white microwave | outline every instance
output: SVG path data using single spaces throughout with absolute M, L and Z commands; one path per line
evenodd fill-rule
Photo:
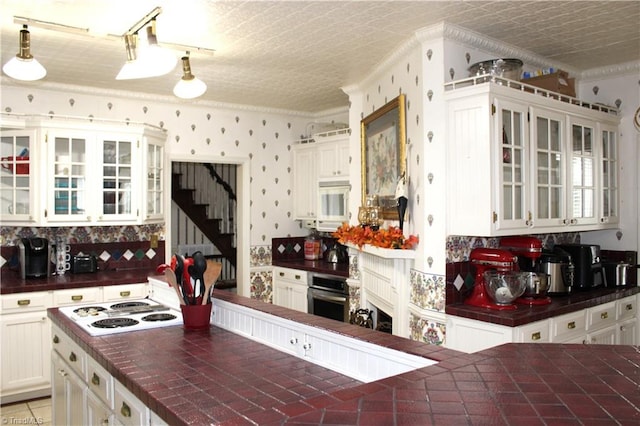
M 318 231 L 334 231 L 341 226 L 343 222 L 349 222 L 348 204 L 349 194 L 351 187 L 349 181 L 335 181 L 319 181 L 318 200 L 318 211 L 316 227 Z

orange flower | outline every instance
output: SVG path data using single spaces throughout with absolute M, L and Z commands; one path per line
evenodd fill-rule
M 415 249 L 419 241 L 418 237 L 414 235 L 405 238 L 402 231 L 399 228 L 391 226 L 387 229 L 374 230 L 369 227 L 351 226 L 347 223 L 343 223 L 332 235 L 342 244 L 351 243 L 361 248 L 365 244 L 382 248 L 395 249 Z

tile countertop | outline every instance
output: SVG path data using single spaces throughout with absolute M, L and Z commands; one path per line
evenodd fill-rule
M 349 263 L 331 263 L 321 259 L 317 260 L 292 259 L 282 260 L 272 259 L 272 265 L 274 266 L 302 270 L 310 272 L 332 275 L 347 278 L 349 277 Z
M 148 283 L 148 277 L 158 275 L 155 270 L 141 269 L 126 269 L 128 270 L 110 271 L 100 271 L 95 273 L 81 274 L 75 274 L 67 273 L 63 275 L 54 275 L 49 277 L 39 278 L 30 278 L 26 280 L 21 279 L 17 271 L 7 270 L 3 270 L 0 280 L 0 294 L 6 294 L 67 289 L 102 286 L 106 286 L 137 283 Z
M 336 425 L 455 425 L 638 424 L 640 419 L 640 346 L 530 344 L 508 344 L 473 354 L 466 354 L 319 317 L 308 315 L 225 292 L 217 292 L 216 298 L 403 351 L 437 360 L 438 364 L 367 384 L 362 384 L 214 326 L 203 332 L 186 332 L 180 327 L 171 327 L 92 338 L 54 308 L 49 309 L 49 317 L 143 402 L 170 424 L 265 425 Z M 313 375 L 315 382 L 307 382 Z
M 445 306 L 446 314 L 512 327 L 519 326 L 591 307 L 640 293 L 640 286 L 630 287 L 601 288 L 585 291 L 578 291 L 566 296 L 557 296 L 551 297 L 551 303 L 547 305 L 534 306 L 522 305 L 517 305 L 517 310 L 501 311 L 467 305 L 460 303 Z

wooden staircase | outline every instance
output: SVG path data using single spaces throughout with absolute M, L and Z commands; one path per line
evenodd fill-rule
M 181 187 L 181 173 L 172 173 L 172 200 L 176 203 L 211 242 L 215 245 L 222 255 L 235 269 L 237 260 L 236 249 L 234 245 L 235 234 L 231 233 L 220 232 L 222 219 L 212 218 L 208 218 L 208 204 L 199 204 L 194 201 L 195 189 Z

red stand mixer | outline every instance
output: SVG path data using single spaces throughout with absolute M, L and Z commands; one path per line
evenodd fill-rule
M 472 251 L 470 255 L 470 261 L 474 265 L 476 270 L 474 287 L 471 295 L 464 300 L 464 303 L 473 306 L 498 310 L 513 310 L 517 307 L 512 304 L 497 304 L 490 298 L 487 292 L 484 274 L 485 272 L 493 270 L 500 272 L 511 272 L 517 269 L 517 256 L 510 252 L 505 250 L 489 248 L 477 248 Z
M 516 270 L 529 273 L 527 280 L 527 288 L 524 295 L 516 300 L 516 303 L 527 305 L 546 305 L 551 303 L 551 298 L 546 295 L 549 277 L 544 274 L 539 272 L 540 268 L 539 260 L 542 255 L 542 244 L 540 240 L 534 237 L 512 236 L 514 237 L 501 237 L 500 244 L 501 249 L 509 251 L 518 257 L 517 269 Z

